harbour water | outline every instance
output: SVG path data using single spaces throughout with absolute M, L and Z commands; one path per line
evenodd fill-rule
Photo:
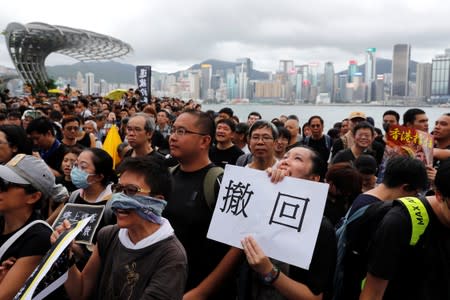
M 245 122 L 249 113 L 253 111 L 259 112 L 263 118 L 269 121 L 283 114 L 288 115 L 294 114 L 298 116 L 301 124 L 307 122 L 310 116 L 317 115 L 321 116 L 325 122 L 325 129 L 327 130 L 332 127 L 334 123 L 338 122 L 347 117 L 351 111 L 362 111 L 368 116 L 374 117 L 375 122 L 375 126 L 381 128 L 382 126 L 382 116 L 385 111 L 390 110 L 395 110 L 400 114 L 402 123 L 402 114 L 411 107 L 387 106 L 355 105 L 344 105 L 340 106 L 336 105 L 270 105 L 248 104 L 239 104 L 235 105 L 225 104 L 204 104 L 201 109 L 205 111 L 210 109 L 217 112 L 224 107 L 230 107 L 239 118 L 240 120 Z M 450 112 L 450 108 L 446 107 L 419 107 L 425 111 L 429 119 L 429 125 L 431 131 L 437 118 L 443 114 Z

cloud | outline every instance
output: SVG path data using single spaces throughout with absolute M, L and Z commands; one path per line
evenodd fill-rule
M 80 0 L 68 7 L 66 3 L 48 0 L 32 1 L 17 0 L 4 3 L 0 14 L 0 27 L 5 28 L 9 22 L 25 23 L 35 21 L 86 29 L 116 37 L 132 45 L 134 49 L 133 54 L 126 57 L 121 61 L 137 64 L 150 64 L 160 71 L 176 71 L 171 68 L 187 68 L 192 64 L 210 58 L 233 60 L 239 57 L 251 57 L 256 67 L 266 70 L 276 70 L 279 59 L 293 59 L 297 65 L 314 61 L 333 61 L 337 67 L 344 67 L 349 59 L 364 60 L 364 50 L 369 47 L 377 47 L 377 56 L 391 58 L 393 45 L 397 43 L 410 43 L 412 47 L 412 59 L 420 61 L 430 61 L 434 55 L 441 53 L 450 43 L 450 37 L 447 32 L 446 15 L 450 8 L 450 2 L 443 0 L 395 0 L 362 1 L 348 0 L 335 1 L 329 0 L 304 1 L 286 0 L 236 0 L 220 1 L 194 0 L 189 2 L 176 0 L 158 1 L 132 0 L 127 2 L 115 0 L 107 2 Z M 0 65 L 11 65 L 4 41 L 0 39 Z M 53 56 L 47 62 L 54 64 Z

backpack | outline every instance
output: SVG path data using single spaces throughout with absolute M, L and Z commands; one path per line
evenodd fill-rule
M 332 147 L 332 141 L 330 136 L 326 134 L 324 134 L 325 140 L 325 145 L 328 151 L 330 151 Z M 310 136 L 306 136 L 308 137 L 305 137 L 304 144 L 308 146 L 309 146 Z
M 361 291 L 364 285 L 367 262 L 368 250 L 372 237 L 381 221 L 388 211 L 396 205 L 403 205 L 407 210 L 411 219 L 412 230 L 409 245 L 413 247 L 417 244 L 427 228 L 429 222 L 429 218 L 427 209 L 423 202 L 424 200 L 414 197 L 406 197 L 391 201 L 383 201 L 374 204 L 370 204 L 360 208 L 349 217 L 350 208 L 343 220 L 342 225 L 336 230 L 337 244 L 337 260 L 334 278 L 334 293 L 333 300 L 340 300 L 348 297 L 347 293 L 354 290 L 345 291 L 346 283 L 350 280 L 358 281 L 354 278 L 364 278 L 361 284 Z M 355 272 L 345 269 L 349 264 Z M 351 234 L 348 233 L 350 228 Z M 356 274 L 360 276 L 352 276 Z
M 203 191 L 205 200 L 208 207 L 211 211 L 213 211 L 215 206 L 216 200 L 215 189 L 214 189 L 216 180 L 217 181 L 218 179 L 220 184 L 220 181 L 218 177 L 222 175 L 224 171 L 221 167 L 215 166 L 209 168 L 204 178 L 203 183 Z M 179 168 L 179 164 L 177 165 L 169 168 L 170 173 L 172 174 Z

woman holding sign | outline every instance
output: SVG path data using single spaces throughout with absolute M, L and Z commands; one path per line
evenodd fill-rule
M 240 299 L 269 299 L 273 300 L 280 299 L 326 299 L 331 296 L 331 289 L 336 261 L 336 238 L 334 229 L 329 220 L 323 217 L 309 271 L 268 258 L 253 237 L 247 237 L 241 242 L 249 265 L 255 274 L 250 274 L 247 280 L 241 281 L 246 284 L 240 286 Z M 273 183 L 279 182 L 286 176 L 315 181 L 319 181 L 324 167 L 323 161 L 315 151 L 308 147 L 294 147 L 287 152 L 278 165 L 278 169 L 267 169 Z
M 165 299 L 169 300 L 182 299 L 187 276 L 187 259 L 185 251 L 182 245 L 176 237 L 169 221 L 161 216 L 171 189 L 171 176 L 163 161 L 157 158 L 147 156 L 136 158 L 126 158 L 118 168 L 121 175 L 119 182 L 113 188 L 114 192 L 111 205 L 117 217 L 117 225 L 108 226 L 99 231 L 97 243 L 94 247 L 93 253 L 82 272 L 75 266 L 70 268 L 65 286 L 71 299 Z M 54 243 L 62 232 L 70 228 L 70 224 L 66 220 L 51 236 Z
M 0 165 L 0 299 L 12 299 L 42 258 L 51 247 L 50 238 L 52 231 L 49 225 L 40 219 L 40 214 L 36 211 L 52 196 L 67 197 L 67 190 L 60 185 L 55 185 L 55 178 L 44 161 L 30 155 L 18 154 L 5 165 Z
M 74 191 L 69 199 L 69 202 L 82 205 L 106 206 L 101 222 L 97 228 L 97 231 L 106 225 L 115 223 L 115 217 L 110 209 L 107 208 L 107 202 L 111 199 L 112 195 L 111 187 L 116 178 L 113 168 L 113 163 L 112 159 L 106 151 L 96 148 L 89 148 L 81 152 L 78 157 L 71 170 L 70 177 L 73 183 L 78 189 Z M 78 267 L 83 268 L 92 252 L 92 245 L 77 245 L 73 248 Z M 96 234 L 93 239 L 95 241 Z

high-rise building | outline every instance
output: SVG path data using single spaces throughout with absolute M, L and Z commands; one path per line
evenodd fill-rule
M 411 46 L 407 44 L 396 44 L 393 49 L 392 72 L 392 83 L 391 96 L 399 96 L 403 97 L 408 96 L 409 72 L 409 66 L 411 51 Z
M 99 83 L 99 95 L 105 95 L 108 91 L 108 83 L 103 79 L 101 79 Z
M 349 60 L 348 72 L 348 76 L 347 77 L 348 83 L 352 83 L 354 78 L 354 74 L 358 72 L 357 60 Z
M 336 102 L 346 102 L 348 101 L 346 93 L 346 85 L 348 82 L 348 76 L 344 74 L 340 74 L 338 80 L 338 90 Z
M 231 100 L 237 98 L 237 92 L 236 77 L 234 73 L 230 72 L 227 75 L 226 79 L 227 93 L 227 98 Z
M 201 70 L 200 97 L 203 101 L 209 99 L 210 95 L 209 91 L 211 88 L 212 69 L 212 65 L 210 64 L 201 64 Z
M 294 61 L 292 60 L 280 60 L 279 63 L 279 72 L 287 73 L 292 72 L 290 71 L 294 69 Z
M 94 77 L 94 73 L 90 73 L 90 72 L 85 74 L 85 91 L 86 95 L 90 95 L 94 93 L 94 82 L 95 84 Z
M 319 80 L 318 74 L 319 72 L 320 63 L 316 62 L 312 62 L 308 64 L 309 68 L 309 79 L 312 87 L 313 86 L 318 86 Z
M 365 77 L 365 79 L 364 80 L 367 86 L 367 95 L 366 102 L 371 102 L 369 101 L 375 100 L 373 89 L 374 89 L 374 83 L 376 79 L 376 58 L 375 54 L 376 52 L 376 48 L 368 48 L 366 51 Z
M 431 94 L 432 98 L 437 100 L 444 99 L 449 99 L 450 97 L 450 50 L 448 55 L 438 55 L 432 59 L 432 69 Z
M 424 97 L 425 99 L 429 99 L 431 95 L 432 69 L 432 64 L 430 63 L 418 63 L 417 65 L 416 80 L 416 95 L 419 97 Z
M 384 90 L 385 80 L 385 76 L 382 74 L 378 74 L 376 78 L 375 85 L 375 98 L 378 100 L 383 100 L 385 99 Z
M 81 90 L 79 91 L 84 91 L 84 79 L 82 73 L 78 71 L 76 77 L 76 89 Z
M 190 72 L 188 76 L 190 91 L 190 97 L 196 99 L 200 99 L 200 75 L 198 71 L 192 71 L 194 72 Z
M 323 85 L 325 90 L 322 92 L 328 93 L 329 98 L 333 103 L 334 101 L 334 77 L 335 73 L 334 70 L 334 66 L 332 62 L 326 62 L 324 68 L 324 83 Z
M 235 61 L 237 62 L 236 70 L 236 74 L 237 73 L 241 72 L 241 70 L 246 73 L 248 77 L 251 77 L 253 72 L 253 63 L 251 59 L 249 58 L 239 58 Z
M 247 73 L 245 72 L 240 72 L 238 75 L 238 85 L 237 83 L 238 89 L 238 98 L 242 99 L 247 98 L 248 98 L 248 80 Z

